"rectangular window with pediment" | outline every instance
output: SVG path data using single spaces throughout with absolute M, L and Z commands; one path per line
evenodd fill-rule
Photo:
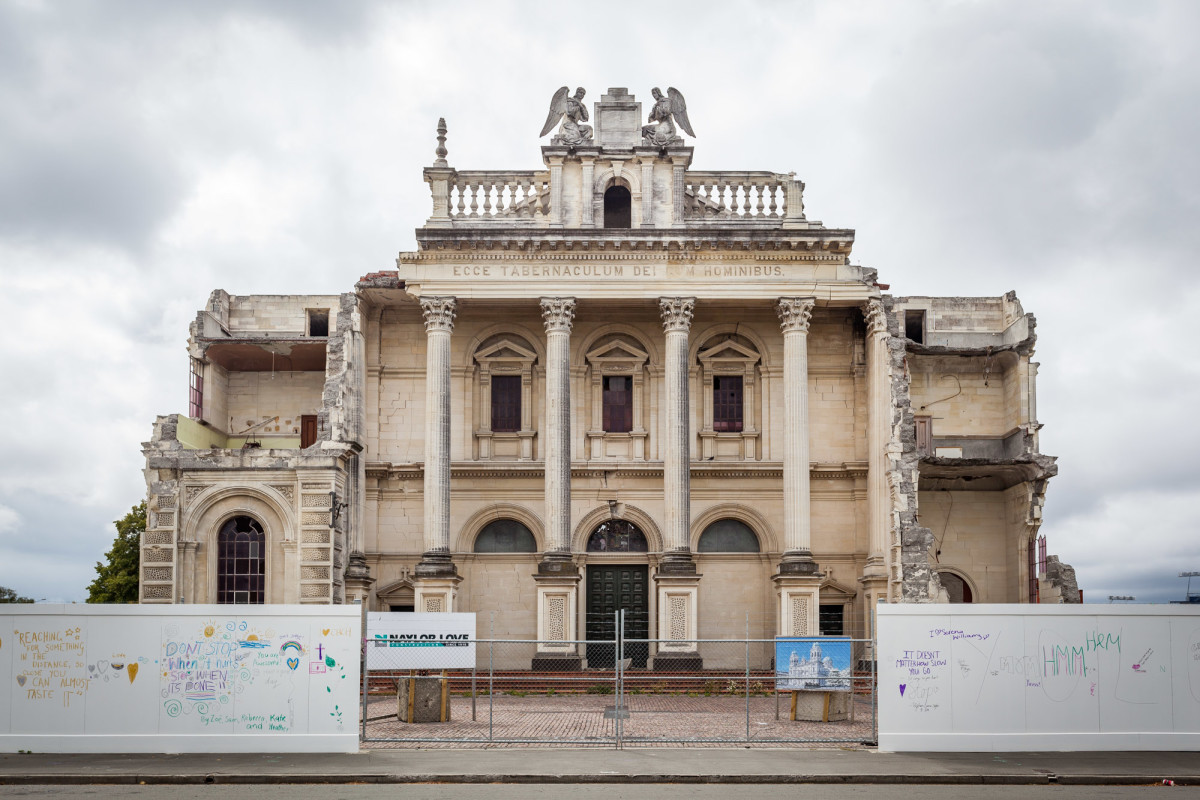
M 713 430 L 719 432 L 741 432 L 743 428 L 743 381 L 742 376 L 713 376 Z
M 522 379 L 520 375 L 505 376 L 493 375 L 491 379 L 491 431 L 496 432 L 516 432 L 522 429 L 521 409 Z
M 623 433 L 631 431 L 633 427 L 633 403 L 632 380 L 629 376 L 612 375 L 603 377 L 603 431 Z

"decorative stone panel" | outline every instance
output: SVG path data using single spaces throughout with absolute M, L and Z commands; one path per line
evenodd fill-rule
M 173 511 L 158 511 L 156 516 L 157 518 L 157 522 L 156 527 L 163 528 L 170 528 L 174 526 L 175 520 L 175 515 Z
M 301 595 L 302 599 L 323 599 L 330 597 L 330 588 L 328 584 L 302 584 L 301 589 Z
M 330 577 L 330 570 L 328 566 L 301 566 L 301 580 L 328 580 Z
M 301 543 L 306 544 L 329 544 L 330 540 L 329 529 L 323 530 L 305 530 L 301 532 Z
M 172 587 L 169 583 L 164 585 L 148 585 L 142 587 L 143 597 L 148 600 L 153 599 L 163 599 L 170 600 L 172 597 Z
M 329 508 L 329 496 L 327 493 L 323 494 L 306 494 L 302 494 L 302 506 L 305 508 Z
M 329 526 L 329 511 L 307 511 L 302 514 L 301 525 L 320 525 Z
M 159 531 L 148 531 L 143 534 L 143 545 L 169 545 L 173 543 L 173 533 L 170 531 Z
M 566 640 L 566 598 L 561 596 L 552 596 L 547 598 L 546 637 L 551 640 L 558 641 Z
M 669 605 L 668 610 L 668 638 L 674 640 L 683 640 L 687 638 L 687 623 L 688 597 L 681 595 L 673 595 L 668 598 Z
M 176 505 L 176 497 L 172 494 L 160 494 L 156 496 L 156 507 L 161 510 L 174 509 Z
M 173 575 L 173 569 L 170 567 L 144 567 L 142 573 L 142 580 L 146 582 L 168 582 L 172 581 Z
M 792 627 L 792 635 L 797 636 L 805 636 L 809 635 L 808 623 L 809 617 L 809 600 L 805 597 L 793 597 L 791 605 Z
M 270 488 L 277 492 L 287 500 L 289 504 L 294 502 L 294 488 L 292 485 L 284 484 L 269 484 Z
M 302 561 L 308 562 L 310 561 L 325 562 L 329 560 L 329 552 L 327 548 L 303 548 L 301 556 Z
M 186 487 L 184 491 L 185 502 L 189 504 L 193 502 L 198 495 L 204 491 L 207 487 L 200 485 L 192 485 Z
M 173 551 L 169 549 L 146 549 L 143 553 L 143 562 L 148 563 L 169 563 L 173 562 Z
M 443 599 L 440 597 L 426 597 L 424 605 L 424 611 L 427 613 L 441 613 L 443 609 Z

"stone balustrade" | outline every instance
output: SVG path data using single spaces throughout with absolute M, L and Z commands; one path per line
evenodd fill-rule
M 554 222 L 553 199 L 551 171 L 462 171 L 447 167 L 435 167 L 424 170 L 433 194 L 433 213 L 428 224 L 450 226 L 492 224 L 548 226 Z M 720 226 L 804 227 L 803 184 L 792 175 L 769 172 L 731 172 L 689 171 L 683 174 L 682 203 L 675 203 L 677 217 L 680 213 L 690 224 Z
M 777 224 L 787 219 L 804 220 L 802 198 L 803 185 L 791 175 L 768 172 L 738 172 L 688 171 L 684 177 L 685 192 L 684 215 L 687 220 L 699 222 L 710 221 L 736 224 L 751 221 Z
M 447 207 L 451 221 L 460 222 L 471 220 L 514 219 L 538 220 L 549 216 L 550 172 L 543 171 L 455 171 L 447 183 Z

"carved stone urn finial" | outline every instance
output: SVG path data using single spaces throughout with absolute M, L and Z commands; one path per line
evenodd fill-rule
M 435 151 L 436 159 L 433 166 L 440 167 L 445 167 L 449 165 L 446 159 L 448 152 L 445 146 L 447 128 L 446 123 L 444 118 L 439 118 L 437 130 L 438 136 L 437 135 L 438 144 Z

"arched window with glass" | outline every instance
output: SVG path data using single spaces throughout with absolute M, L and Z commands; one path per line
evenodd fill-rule
M 521 522 L 511 519 L 498 519 L 487 524 L 476 536 L 473 549 L 475 553 L 537 553 L 536 540 L 531 530 Z
M 248 516 L 236 516 L 226 521 L 221 527 L 217 537 L 217 602 L 223 604 L 265 604 L 265 533 L 260 523 Z
M 707 526 L 701 534 L 697 546 L 697 552 L 704 553 L 757 553 L 761 550 L 758 538 L 749 526 L 737 519 L 727 518 L 716 521 Z

